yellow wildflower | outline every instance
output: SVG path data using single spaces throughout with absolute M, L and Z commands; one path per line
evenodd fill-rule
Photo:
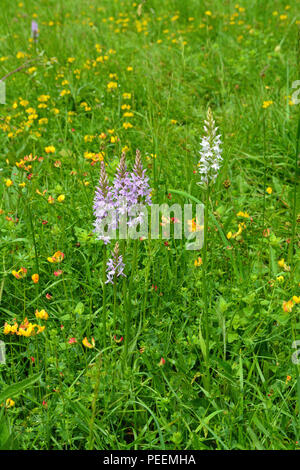
M 27 273 L 27 269 L 22 267 L 17 271 L 13 270 L 12 273 L 16 279 L 21 279 L 25 277 Z
M 265 110 L 266 109 L 271 105 L 273 104 L 273 101 L 271 100 L 267 101 L 264 101 L 262 106 Z
M 66 95 L 69 95 L 70 94 L 70 90 L 63 89 L 60 93 L 61 98 L 62 97 Z
M 288 300 L 290 301 L 283 301 L 283 305 L 282 305 L 284 312 L 291 312 L 294 306 L 294 304 L 292 300 Z
M 194 266 L 197 267 L 202 265 L 203 263 L 202 259 L 203 258 L 199 257 L 194 261 Z
M 39 122 L 39 125 L 47 124 L 48 122 L 48 118 L 43 118 L 39 119 L 38 124 Z
M 48 95 L 41 95 L 38 97 L 38 101 L 43 103 L 48 101 L 50 98 L 50 96 Z
M 48 147 L 44 147 L 46 148 L 44 149 L 47 154 L 54 153 L 55 153 L 55 149 L 56 150 L 54 146 L 46 146 Z
M 112 81 L 107 84 L 107 89 L 110 91 L 117 88 L 118 85 L 117 82 Z
M 35 275 L 34 273 L 31 277 L 33 282 L 36 284 L 39 282 L 39 275 L 35 273 Z
M 44 320 L 48 320 L 49 316 L 47 312 L 43 309 L 40 311 L 39 312 L 36 308 L 35 314 L 36 318 Z
M 15 405 L 15 401 L 14 401 L 10 398 L 7 399 L 5 404 L 6 408 L 10 408 L 14 406 Z
M 37 334 L 41 333 L 45 330 L 45 326 L 35 325 L 34 325 L 37 329 Z
M 88 337 L 85 337 L 82 342 L 84 346 L 91 349 L 95 347 L 95 341 L 93 337 L 90 344 L 87 338 Z
M 248 213 L 246 212 L 239 211 L 237 214 L 238 218 L 239 217 L 249 218 L 250 217 Z
M 56 252 L 55 252 L 53 256 L 47 258 L 48 262 L 55 263 L 61 262 L 63 260 L 65 256 L 63 252 L 59 251 L 58 251 Z

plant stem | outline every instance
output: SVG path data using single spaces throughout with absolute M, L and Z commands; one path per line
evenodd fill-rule
M 204 218 L 204 237 L 203 256 L 202 275 L 203 287 L 204 309 L 204 317 L 205 339 L 205 362 L 206 370 L 205 385 L 208 390 L 210 386 L 209 358 L 209 330 L 208 307 L 207 282 L 206 276 L 207 266 L 207 245 L 208 223 L 208 217 L 209 195 L 209 186 L 206 191 L 205 205 Z
M 32 235 L 33 242 L 35 254 L 35 258 L 36 270 L 37 274 L 40 275 L 39 268 L 38 255 L 37 250 L 37 246 L 35 236 L 33 223 L 32 218 L 32 214 L 30 206 L 30 204 L 28 204 L 27 209 L 28 207 L 28 212 L 29 216 L 30 224 Z
M 113 290 L 113 334 L 116 334 L 116 315 L 117 297 L 117 280 L 115 275 Z
M 133 278 L 136 270 L 138 250 L 138 245 L 139 241 L 137 238 L 134 243 L 133 259 L 132 266 L 131 276 L 129 282 L 129 286 L 127 296 L 126 308 L 126 312 L 125 337 L 125 345 L 124 354 L 125 364 L 128 365 L 128 348 L 130 340 L 130 334 L 131 312 L 132 305 L 131 304 L 132 292 Z
M 300 130 L 300 118 L 299 116 L 298 123 L 296 141 L 295 165 L 295 177 L 293 197 L 293 203 L 292 226 L 292 231 L 288 254 L 288 264 L 290 265 L 292 261 L 294 249 L 294 243 L 296 230 L 297 210 L 296 212 L 297 201 L 298 171 L 298 158 L 299 152 Z
M 105 244 L 103 247 L 103 270 L 102 274 L 103 286 L 103 306 L 102 310 L 103 324 L 103 347 L 105 350 L 106 346 L 106 338 L 107 322 L 106 301 L 106 266 L 107 252 Z
M 93 450 L 94 446 L 94 434 L 93 430 L 96 412 L 96 407 L 100 384 L 101 368 L 101 356 L 99 356 L 97 373 L 93 399 L 92 404 L 92 413 L 90 421 L 89 429 L 89 433 L 88 450 Z

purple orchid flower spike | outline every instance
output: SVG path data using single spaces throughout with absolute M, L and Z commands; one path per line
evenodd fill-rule
M 131 178 L 133 190 L 137 197 L 137 202 L 139 203 L 143 202 L 147 205 L 151 205 L 151 189 L 149 185 L 149 179 L 146 175 L 146 171 L 143 167 L 141 157 L 141 153 L 137 148 L 136 153 L 135 165 L 131 174 Z
M 125 266 L 123 262 L 123 259 L 121 254 L 119 254 L 119 243 L 117 242 L 115 246 L 114 250 L 112 254 L 112 258 L 109 259 L 107 263 L 107 277 L 106 284 L 109 283 L 114 284 L 116 280 L 119 276 L 123 276 L 126 277 L 126 276 L 123 271 Z
M 132 185 L 129 174 L 127 170 L 126 163 L 126 155 L 124 151 L 121 156 L 120 162 L 117 171 L 113 184 L 114 197 L 120 213 L 126 208 L 130 207 L 131 205 L 136 203 L 135 195 L 132 189 Z
M 152 202 L 151 201 L 151 189 L 149 185 L 149 179 L 146 175 L 146 171 L 143 167 L 141 157 L 141 153 L 137 148 L 136 155 L 135 164 L 133 170 L 130 175 L 131 187 L 131 191 L 134 196 L 135 200 L 135 207 L 132 206 L 133 211 L 129 209 L 129 216 L 128 227 L 136 227 L 144 221 L 147 216 L 146 206 L 150 206 Z
M 35 42 L 36 42 L 39 34 L 38 33 L 38 24 L 37 22 L 33 20 L 31 23 L 31 35 Z
M 114 209 L 115 205 L 113 192 L 108 180 L 105 167 L 105 164 L 102 160 L 101 165 L 101 171 L 99 183 L 98 187 L 96 188 L 94 200 L 94 214 L 95 218 L 94 225 L 94 232 L 96 233 L 99 240 L 103 240 L 105 244 L 110 243 L 110 232 L 116 229 L 117 223 Z M 108 232 L 104 233 L 104 226 L 103 222 L 105 218 L 107 222 L 107 231 Z M 110 213 L 111 217 L 110 219 L 107 219 Z

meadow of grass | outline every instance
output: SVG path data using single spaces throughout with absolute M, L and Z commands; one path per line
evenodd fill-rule
M 6 86 L 6 102 L 0 105 L 0 338 L 6 345 L 6 363 L 0 364 L 0 449 L 105 449 L 288 450 L 300 448 L 300 384 L 297 345 L 299 338 L 299 254 L 297 181 L 299 141 L 299 104 L 292 99 L 294 81 L 300 80 L 298 35 L 300 16 L 296 0 L 284 1 L 161 0 L 133 1 L 107 0 L 40 0 L 16 2 L 1 0 L 0 35 L 0 77 Z M 203 126 L 208 106 L 212 111 L 222 139 L 223 165 L 207 201 L 207 235 L 204 250 L 186 251 L 183 240 L 131 240 L 121 243 L 126 275 L 113 285 L 106 282 L 105 263 L 115 245 L 115 240 L 106 246 L 93 233 L 93 202 L 102 160 L 111 181 L 124 151 L 130 169 L 134 163 L 136 149 L 140 149 L 152 190 L 152 202 L 172 204 L 206 200 L 197 169 Z M 31 21 L 38 22 L 38 41 L 31 36 Z

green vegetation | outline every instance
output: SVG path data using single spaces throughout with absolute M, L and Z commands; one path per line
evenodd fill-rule
M 112 0 L 41 0 L 16 2 L 1 0 L 0 73 L 6 86 L 6 103 L 0 105 L 0 339 L 6 343 L 6 364 L 0 364 L 0 449 L 14 448 L 23 449 L 297 449 L 300 441 L 300 381 L 295 340 L 299 340 L 299 254 L 297 174 L 300 133 L 296 80 L 300 80 L 298 35 L 300 20 L 297 2 L 244 0 L 240 5 L 229 1 L 155 0 L 140 2 Z M 155 204 L 206 201 L 198 170 L 200 144 L 208 108 L 212 110 L 222 141 L 223 165 L 209 192 L 206 247 L 198 252 L 185 250 L 185 240 L 165 239 L 120 242 L 126 277 L 119 277 L 115 285 L 106 282 L 106 260 L 110 258 L 116 241 L 105 246 L 93 233 L 93 200 L 103 160 L 111 182 L 123 151 L 130 171 L 134 164 L 136 149 L 140 149 Z M 38 39 L 31 35 L 31 21 L 38 22 Z

